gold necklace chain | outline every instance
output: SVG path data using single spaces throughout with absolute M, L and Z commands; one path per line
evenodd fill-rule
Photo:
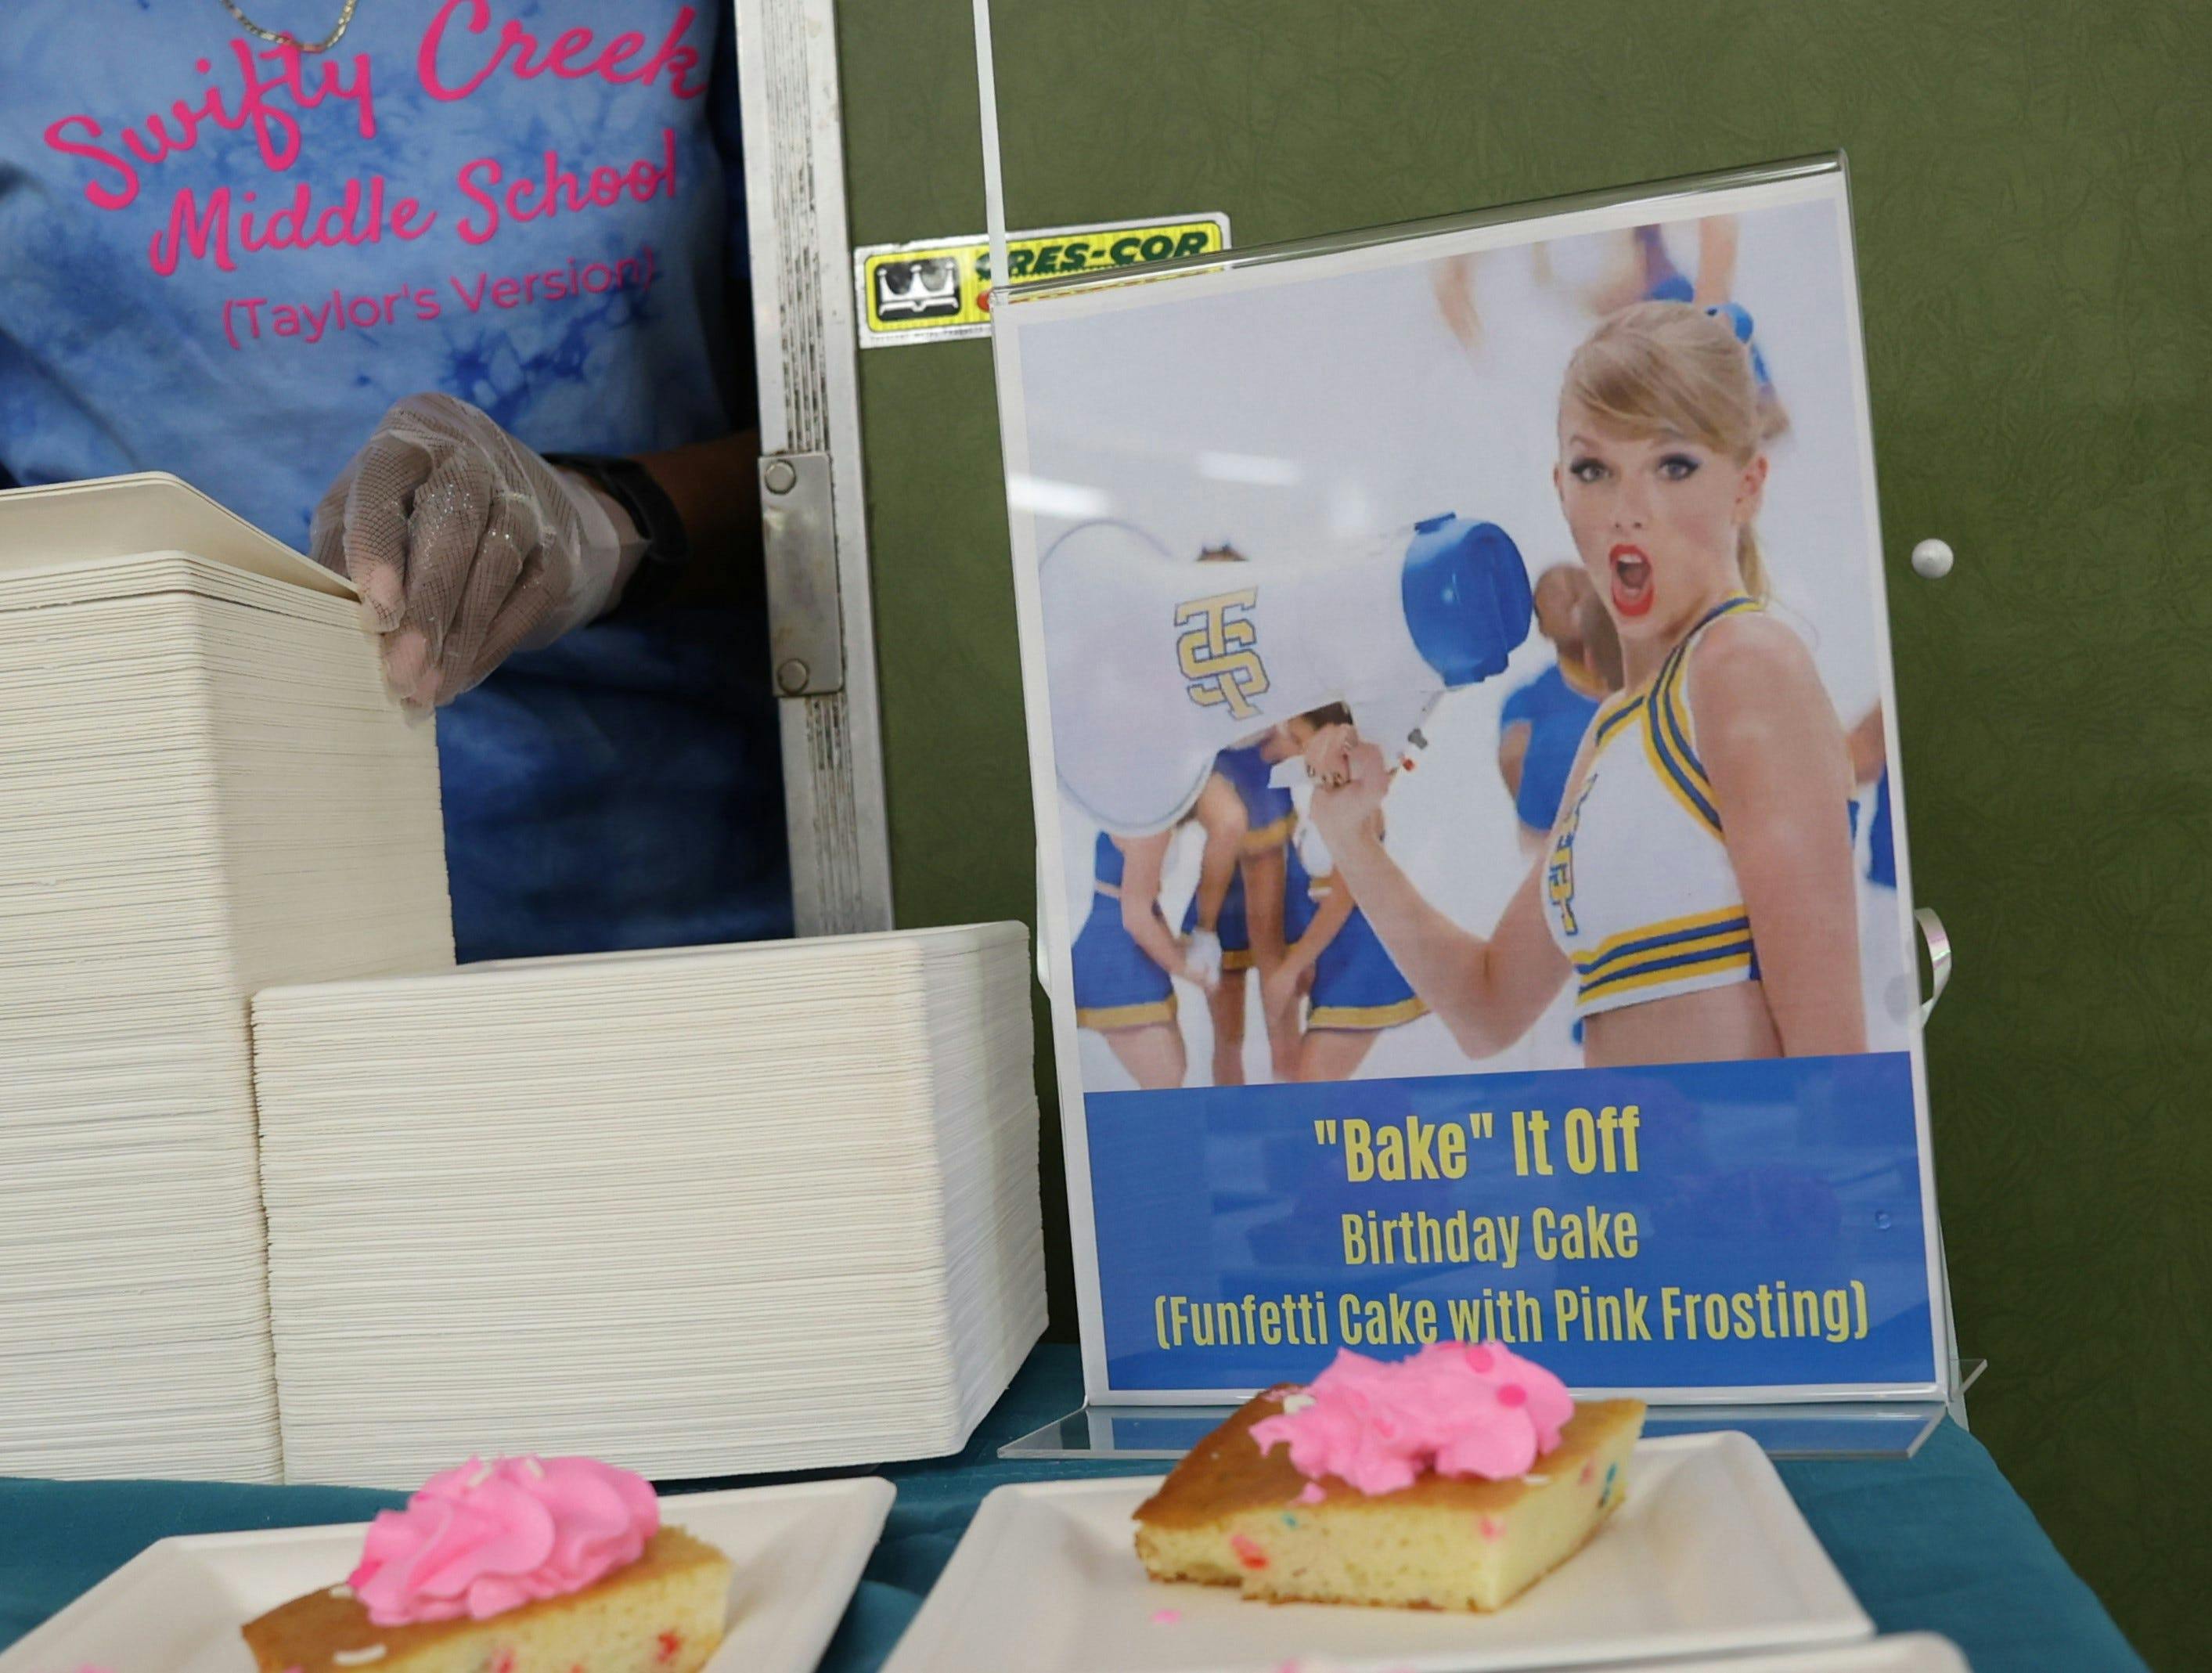
M 222 0 L 222 3 L 237 22 L 253 35 L 280 46 L 294 47 L 304 52 L 321 52 L 335 46 L 345 35 L 360 0 L 343 0 L 343 8 L 331 33 L 322 40 L 311 43 L 301 40 L 289 32 L 270 30 L 259 25 L 244 13 L 235 0 Z

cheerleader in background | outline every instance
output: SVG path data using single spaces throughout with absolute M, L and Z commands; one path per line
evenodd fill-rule
M 1903 1049 L 1915 996 L 1893 975 L 1909 967 L 1915 958 L 1898 913 L 1895 835 L 1883 710 L 1877 702 L 1848 733 L 1848 744 L 1858 797 L 1852 807 L 1864 838 L 1860 932 L 1867 985 L 1867 1007 L 1870 1029 L 1878 1029 L 1881 1037 L 1870 1041 L 1870 1049 Z
M 1878 886 L 1894 891 L 1897 885 L 1883 709 L 1878 703 L 1865 714 L 1847 736 L 1855 784 L 1863 795 L 1870 785 L 1874 787 L 1871 811 L 1867 818 L 1869 860 L 1865 876 Z
M 1732 297 L 1739 246 L 1737 219 L 1733 214 L 1703 217 L 1696 222 L 1697 271 L 1694 279 L 1682 273 L 1666 247 L 1664 228 L 1653 224 L 1570 241 L 1601 246 L 1599 271 L 1579 282 L 1561 277 L 1555 271 L 1551 242 L 1528 246 L 1539 283 L 1564 284 L 1590 314 L 1601 318 L 1642 300 L 1685 301 L 1703 307 L 1726 305 Z M 1474 294 L 1477 257 L 1471 253 L 1442 259 L 1430 268 L 1432 295 L 1446 326 L 1470 356 L 1480 350 L 1483 328 Z
M 1297 749 L 1275 727 L 1260 740 L 1219 752 L 1212 776 L 1235 791 L 1243 818 L 1242 849 L 1231 872 L 1218 916 L 1218 981 L 1207 993 L 1212 1040 L 1212 1085 L 1243 1085 L 1247 996 L 1244 970 L 1258 968 L 1263 978 L 1284 957 L 1285 940 L 1301 934 L 1312 912 L 1304 875 L 1291 843 L 1297 816 L 1291 794 L 1269 782 L 1273 764 L 1297 754 Z M 1262 1001 L 1273 1078 L 1283 1082 L 1297 1078 L 1297 1026 L 1295 1005 L 1270 1008 Z M 1203 932 L 1207 873 L 1202 868 L 1200 885 L 1186 910 L 1182 928 L 1188 938 Z M 1226 542 L 1200 550 L 1200 563 L 1243 563 L 1248 559 Z
M 1286 941 L 1303 934 L 1313 913 L 1307 878 L 1292 842 L 1297 818 L 1291 794 L 1269 782 L 1273 763 L 1297 752 L 1276 730 L 1260 743 L 1221 751 L 1215 761 L 1214 779 L 1232 788 L 1241 804 L 1244 835 L 1218 920 L 1220 979 L 1207 996 L 1212 1033 L 1212 1085 L 1243 1085 L 1249 970 L 1257 969 L 1262 980 L 1282 962 Z M 1269 1008 L 1262 998 L 1273 1079 L 1283 1082 L 1297 1079 L 1298 1031 L 1295 1002 Z M 1185 936 L 1195 935 L 1202 913 L 1200 894 L 1195 891 L 1182 922 Z
M 1299 989 L 1310 978 L 1310 1004 L 1299 1046 L 1297 1080 L 1334 1082 L 1352 1077 L 1383 1031 L 1413 1021 L 1428 1012 L 1377 937 L 1346 880 L 1317 843 L 1311 861 L 1312 893 L 1316 904 L 1310 922 L 1272 976 L 1262 979 L 1267 1007 L 1297 1007 Z M 1295 718 L 1285 728 L 1291 742 L 1305 750 L 1325 731 L 1347 732 L 1352 717 L 1339 703 Z M 1383 834 L 1379 798 L 1362 824 L 1378 847 Z
M 1486 938 L 1454 923 L 1430 904 L 1382 847 L 1376 823 L 1390 773 L 1379 749 L 1343 724 L 1323 728 L 1304 748 L 1317 783 L 1310 813 L 1384 945 L 1470 1056 L 1491 1056 L 1522 1036 L 1571 980 L 1592 1066 L 1850 1054 L 1867 1049 L 1849 803 L 1854 775 L 1844 732 L 1803 642 L 1763 610 L 1766 573 L 1754 528 L 1781 416 L 1755 369 L 1743 312 L 1648 301 L 1602 322 L 1574 354 L 1561 391 L 1553 482 L 1578 551 L 1620 633 L 1629 690 L 1604 705 L 1585 739 L 1551 843 Z
M 1101 1033 L 1142 1090 L 1181 1086 L 1188 1072 L 1188 1052 L 1177 1020 L 1179 1003 L 1171 983 L 1178 977 L 1198 986 L 1212 1006 L 1224 971 L 1222 922 L 1250 824 L 1237 787 L 1216 763 L 1190 812 L 1170 830 L 1143 837 L 1118 838 L 1102 832 L 1096 842 L 1092 906 L 1072 953 L 1079 1026 Z M 1174 830 L 1194 821 L 1205 832 L 1199 879 L 1185 915 L 1182 940 L 1170 930 L 1158 899 Z M 1242 556 L 1226 545 L 1201 551 L 1200 562 L 1242 562 Z M 1242 1007 L 1236 1019 L 1241 1043 Z
M 1705 216 L 1696 222 L 1697 259 L 1695 278 L 1682 273 L 1667 249 L 1663 227 L 1655 224 L 1637 227 L 1630 231 L 1621 259 L 1608 277 L 1583 293 L 1589 311 L 1601 317 L 1641 301 L 1675 301 L 1706 307 L 1723 306 L 1731 300 L 1739 247 L 1739 231 L 1735 215 Z
M 1595 591 L 1580 564 L 1558 564 L 1542 574 L 1533 590 L 1537 629 L 1555 648 L 1555 663 L 1510 693 L 1502 707 L 1498 762 L 1501 776 L 1515 802 L 1523 857 L 1539 855 L 1547 840 L 1583 734 L 1603 698 L 1618 685 L 1598 672 L 1584 624 L 1604 624 L 1602 631 L 1610 638 L 1610 625 L 1599 607 L 1593 623 L 1583 606 L 1595 603 Z
M 1197 957 L 1170 931 L 1158 901 L 1173 829 L 1142 837 L 1120 838 L 1101 831 L 1095 843 L 1092 906 L 1072 952 L 1079 1025 L 1101 1034 L 1141 1090 L 1180 1087 L 1188 1068 L 1173 981 L 1182 979 L 1209 992 L 1218 974 L 1200 947 Z M 1235 810 L 1224 862 L 1216 859 L 1217 844 L 1210 834 L 1207 857 L 1222 882 L 1215 898 L 1217 913 L 1242 833 L 1242 810 Z M 1201 891 L 1206 888 L 1207 864 L 1201 862 Z M 1221 792 L 1234 804 L 1234 794 L 1221 785 Z M 1221 782 L 1209 779 L 1209 794 Z

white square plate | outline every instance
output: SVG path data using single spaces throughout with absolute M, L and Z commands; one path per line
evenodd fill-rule
M 1160 1478 L 1104 1478 L 1006 1486 L 990 1494 L 884 1673 L 1276 1673 L 1288 1664 L 1315 1673 L 1449 1673 L 1625 1661 L 1846 1641 L 1871 1636 L 1872 1627 L 1763 1453 L 1746 1435 L 1730 1432 L 1642 1441 L 1634 1451 L 1627 1500 L 1581 1554 L 1496 1615 L 1247 1602 L 1226 1588 L 1151 1582 L 1134 1553 L 1131 1516 Z
M 1607 1673 L 1972 1673 L 1969 1664 L 1952 1641 L 1934 1633 L 1909 1633 L 1820 1650 L 1660 1664 L 1646 1663 L 1607 1670 Z
M 253 1662 L 238 1630 L 243 1623 L 294 1597 L 337 1583 L 359 1559 L 364 1524 L 169 1538 L 151 1547 L 0 1656 L 0 1673 L 67 1673 L 89 1664 L 117 1673 L 252 1673 Z M 836 1629 L 896 1496 L 891 1482 L 871 1477 L 663 1497 L 664 1517 L 720 1548 L 734 1563 L 728 1633 L 705 1673 L 811 1673 Z

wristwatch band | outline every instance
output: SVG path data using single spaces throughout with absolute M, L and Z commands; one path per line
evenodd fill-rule
M 581 453 L 545 454 L 548 464 L 581 474 L 622 508 L 647 544 L 616 609 L 619 611 L 653 605 L 672 592 L 692 555 L 690 538 L 679 513 L 666 493 L 640 463 L 628 457 Z

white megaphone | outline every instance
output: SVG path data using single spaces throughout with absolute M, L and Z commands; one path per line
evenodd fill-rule
M 1419 743 L 1419 727 L 1441 694 L 1500 672 L 1531 624 L 1531 590 L 1518 549 L 1502 529 L 1449 514 L 1427 519 L 1368 555 L 1318 565 L 1178 561 L 1152 536 L 1127 523 L 1094 520 L 1070 529 L 1049 547 L 1040 565 L 1054 745 L 1059 777 L 1066 791 L 1105 830 L 1133 836 L 1167 829 L 1192 807 L 1220 750 L 1251 740 L 1278 723 L 1336 700 L 1346 703 L 1364 733 L 1389 749 Z

